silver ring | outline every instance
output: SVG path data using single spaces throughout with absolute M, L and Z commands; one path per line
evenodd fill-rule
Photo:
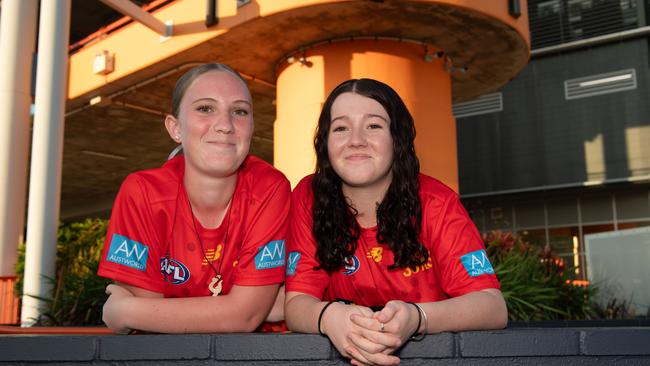
M 384 330 L 385 324 L 381 322 L 380 323 L 380 332 L 384 332 Z

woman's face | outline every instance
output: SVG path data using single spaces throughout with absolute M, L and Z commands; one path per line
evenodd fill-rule
M 235 173 L 247 155 L 249 150 L 253 129 L 253 112 L 251 96 L 247 88 L 242 81 L 227 72 L 219 71 L 211 71 L 197 77 L 187 89 L 181 101 L 177 119 L 169 115 L 167 123 L 170 134 L 175 141 L 182 143 L 185 157 L 188 168 L 192 168 L 211 176 L 222 177 L 229 176 Z
M 337 97 L 331 107 L 331 122 L 327 142 L 329 158 L 333 168 L 342 180 L 344 185 L 351 187 L 388 187 L 392 179 L 391 167 L 393 162 L 393 142 L 390 130 L 390 118 L 382 105 L 373 99 L 355 93 L 345 92 Z

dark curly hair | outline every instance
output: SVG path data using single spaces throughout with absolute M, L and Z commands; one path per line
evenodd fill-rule
M 416 132 L 413 119 L 401 98 L 390 86 L 372 79 L 352 79 L 344 82 L 337 86 L 327 98 L 321 112 L 314 142 L 317 158 L 316 172 L 312 182 L 314 201 L 312 210 L 313 222 L 312 231 L 317 243 L 316 255 L 319 262 L 318 268 L 322 268 L 329 272 L 335 271 L 345 266 L 345 260 L 354 254 L 360 234 L 360 228 L 355 218 L 358 213 L 348 202 L 342 191 L 342 181 L 333 168 L 328 156 L 328 138 L 331 121 L 331 108 L 336 98 L 343 93 L 349 92 L 358 94 L 375 100 L 383 106 L 390 118 L 390 131 L 393 142 L 392 180 L 384 198 L 377 208 L 378 242 L 387 244 L 394 254 L 394 262 L 388 269 L 414 267 L 428 261 L 428 250 L 418 241 L 422 217 L 419 190 L 419 161 L 415 153 L 414 142 Z

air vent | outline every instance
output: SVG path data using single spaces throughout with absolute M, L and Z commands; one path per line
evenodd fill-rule
M 567 100 L 576 99 L 617 92 L 636 89 L 637 83 L 635 68 L 623 70 L 567 80 L 565 82 L 565 97 Z
M 452 106 L 452 112 L 456 118 L 460 118 L 484 114 L 503 111 L 503 106 L 502 93 L 494 93 L 481 96 L 478 98 L 467 102 L 457 103 Z

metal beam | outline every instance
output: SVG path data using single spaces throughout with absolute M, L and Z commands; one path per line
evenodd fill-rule
M 173 25 L 168 25 L 154 17 L 153 15 L 145 11 L 128 0 L 99 0 L 103 3 L 124 15 L 128 16 L 149 28 L 164 37 L 170 37 L 173 32 Z

